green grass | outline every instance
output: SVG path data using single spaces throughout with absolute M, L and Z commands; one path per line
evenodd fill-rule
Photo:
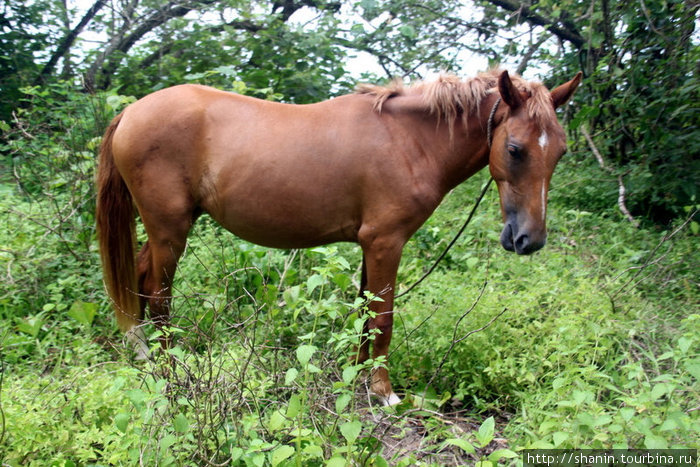
M 674 235 L 651 228 L 634 229 L 611 211 L 587 212 L 552 191 L 547 248 L 531 257 L 516 257 L 498 246 L 500 223 L 495 189 L 491 190 L 466 234 L 431 277 L 398 303 L 389 369 L 396 388 L 404 395 L 404 403 L 391 410 L 369 405 L 364 391 L 367 369 L 351 361 L 361 322 L 358 318 L 359 249 L 349 244 L 297 252 L 267 250 L 238 240 L 205 219 L 196 226 L 178 273 L 176 284 L 173 363 L 135 364 L 121 345 L 101 283 L 90 210 L 86 205 L 70 218 L 55 215 L 61 206 L 75 202 L 75 194 L 25 197 L 3 184 L 2 223 L 11 227 L 0 232 L 0 267 L 4 286 L 0 296 L 0 357 L 2 365 L 0 457 L 4 465 L 194 465 L 231 460 L 233 465 L 403 465 L 517 461 L 522 448 L 699 447 L 700 316 L 697 312 L 697 239 L 689 225 Z M 399 279 L 400 290 L 418 278 L 460 225 L 484 179 L 482 174 L 453 192 L 406 248 Z M 574 191 L 587 181 L 571 161 L 554 176 L 569 181 Z

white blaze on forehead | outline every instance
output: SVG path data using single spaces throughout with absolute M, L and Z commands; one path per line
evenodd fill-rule
M 546 182 L 543 178 L 542 182 L 541 191 L 541 211 L 542 221 L 544 222 L 546 215 Z
M 546 132 L 546 131 L 543 130 L 538 140 L 538 142 L 540 146 L 543 150 L 545 149 L 548 143 L 548 136 Z

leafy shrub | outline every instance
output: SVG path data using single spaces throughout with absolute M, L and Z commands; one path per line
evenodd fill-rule
M 699 316 L 690 312 L 696 304 L 697 236 L 691 219 L 662 231 L 635 228 L 611 215 L 569 202 L 564 184 L 577 178 L 576 187 L 584 187 L 587 175 L 575 164 L 564 164 L 554 178 L 562 193 L 553 192 L 549 212 L 549 246 L 532 257 L 517 257 L 502 251 L 497 241 L 501 226 L 496 190 L 490 191 L 464 237 L 428 279 L 398 303 L 389 369 L 404 402 L 387 410 L 369 404 L 366 388 L 369 369 L 387 363 L 375 360 L 359 366 L 353 358 L 363 325 L 365 300 L 357 297 L 360 251 L 353 245 L 334 245 L 302 251 L 269 250 L 240 241 L 205 217 L 196 224 L 176 275 L 172 326 L 161 331 L 173 337 L 174 345 L 151 362 L 133 363 L 113 325 L 93 242 L 91 181 L 97 126 L 82 105 L 111 112 L 130 100 L 119 96 L 62 96 L 60 88 L 55 95 L 29 91 L 30 99 L 59 107 L 57 121 L 28 111 L 21 118 L 27 124 L 3 142 L 10 155 L 1 188 L 0 215 L 7 228 L 0 233 L 0 273 L 5 286 L 0 293 L 0 416 L 6 428 L 0 435 L 0 457 L 9 465 L 157 464 L 162 465 L 197 465 L 208 462 L 242 465 L 430 465 L 516 462 L 518 450 L 530 447 L 695 447 L 698 439 Z M 406 248 L 398 283 L 402 291 L 426 270 L 460 225 L 487 174 L 481 174 L 452 193 Z M 160 333 L 147 326 L 153 347 L 158 349 Z M 22 128 L 36 138 L 21 137 Z

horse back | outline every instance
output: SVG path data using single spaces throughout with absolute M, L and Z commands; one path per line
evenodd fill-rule
M 184 205 L 202 209 L 231 231 L 255 243 L 278 247 L 300 247 L 337 241 L 356 241 L 359 229 L 369 218 L 398 214 L 409 197 L 411 169 L 398 154 L 406 151 L 405 140 L 392 133 L 387 120 L 372 109 L 372 100 L 366 96 L 350 95 L 311 105 L 294 105 L 269 102 L 195 85 L 184 85 L 162 90 L 145 97 L 127 108 L 113 141 L 115 160 L 137 203 L 144 197 L 157 198 L 162 205 L 174 203 L 173 210 L 182 210 Z

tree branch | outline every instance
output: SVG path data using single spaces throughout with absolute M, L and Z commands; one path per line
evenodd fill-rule
M 247 31 L 251 33 L 259 32 L 266 27 L 248 20 L 234 20 L 227 23 L 207 28 L 207 31 L 213 34 L 220 33 L 227 27 L 231 27 L 234 29 Z M 164 44 L 145 58 L 140 64 L 140 68 L 146 68 L 150 66 L 155 62 L 172 51 L 175 45 L 175 42 L 171 41 Z
M 44 81 L 46 77 L 52 73 L 59 59 L 67 53 L 77 37 L 83 29 L 92 19 L 105 4 L 107 0 L 97 0 L 85 14 L 81 20 L 61 41 L 49 60 L 44 66 L 39 75 L 35 81 L 35 85 L 39 85 Z
M 516 70 L 516 74 L 522 75 L 527 67 L 528 63 L 534 54 L 546 40 L 550 38 L 549 34 L 543 34 L 537 41 L 531 44 L 527 52 L 523 56 Z
M 410 71 L 397 61 L 386 54 L 364 43 L 353 41 L 337 36 L 332 39 L 342 47 L 366 52 L 378 58 L 380 62 L 380 65 L 384 70 L 387 75 L 387 78 L 394 78 L 395 74 L 390 71 L 386 66 L 387 62 L 391 63 L 401 70 L 405 77 Z
M 101 66 L 101 70 L 91 69 L 86 80 L 89 86 L 93 85 L 103 89 L 107 88 L 110 84 L 112 75 L 118 66 L 121 59 L 121 54 L 126 54 L 135 44 L 139 40 L 145 35 L 154 29 L 166 23 L 171 19 L 184 16 L 198 6 L 203 6 L 215 3 L 216 0 L 201 0 L 184 5 L 174 2 L 170 2 L 164 7 L 158 10 L 152 14 L 129 34 L 122 37 L 120 40 L 109 46 L 104 55 L 107 59 L 107 63 Z
M 617 178 L 619 190 L 618 191 L 618 205 L 620 210 L 623 214 L 635 227 L 639 227 L 639 222 L 630 213 L 626 206 L 626 189 L 622 179 L 622 175 L 618 175 Z M 597 160 L 601 168 L 607 172 L 614 175 L 613 169 L 607 166 L 602 156 L 587 129 L 582 125 L 580 129 L 590 148 Z
M 554 21 L 538 14 L 534 12 L 526 5 L 517 1 L 511 0 L 487 0 L 488 2 L 512 12 L 517 12 L 521 17 L 529 22 L 543 27 L 562 39 L 572 43 L 577 49 L 581 49 L 586 44 L 586 40 L 575 30 L 559 25 Z

